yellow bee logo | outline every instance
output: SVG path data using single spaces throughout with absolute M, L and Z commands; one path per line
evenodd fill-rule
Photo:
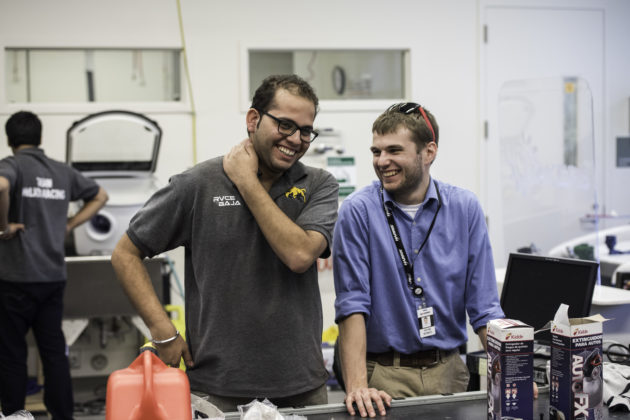
M 285 195 L 288 199 L 290 197 L 296 199 L 300 196 L 302 197 L 304 202 L 305 202 L 305 194 L 306 190 L 307 189 L 303 188 L 292 187 L 289 191 L 285 193 Z

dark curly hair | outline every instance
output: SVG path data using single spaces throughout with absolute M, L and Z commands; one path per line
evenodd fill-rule
M 318 106 L 319 102 L 318 98 L 310 84 L 297 75 L 292 74 L 290 75 L 271 75 L 264 79 L 261 85 L 257 88 L 252 101 L 251 108 L 255 109 L 260 112 L 265 112 L 272 108 L 275 94 L 278 89 L 284 89 L 295 95 L 305 98 L 313 103 L 315 110 L 315 115 L 319 111 Z

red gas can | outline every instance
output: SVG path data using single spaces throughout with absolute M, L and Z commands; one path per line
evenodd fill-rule
M 190 387 L 186 374 L 182 370 L 166 366 L 156 355 L 149 351 L 143 351 L 128 368 L 113 372 L 108 379 L 106 402 L 106 420 L 192 420 L 191 408 Z

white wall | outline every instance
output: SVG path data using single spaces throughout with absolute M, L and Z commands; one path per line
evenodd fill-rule
M 630 38 L 630 2 L 622 0 L 606 2 L 609 6 L 605 18 L 606 47 L 605 52 L 605 76 L 606 80 L 605 93 L 605 107 L 604 140 L 606 144 L 606 156 L 608 169 L 606 173 L 605 210 L 610 211 L 614 210 L 621 214 L 630 214 L 630 194 L 627 193 L 630 180 L 630 168 L 616 168 L 616 136 L 630 136 L 630 71 L 630 50 L 624 46 Z
M 57 3 L 35 0 L 16 2 L 9 0 L 0 0 L 0 48 L 11 47 L 98 47 L 147 48 L 156 47 L 177 48 L 181 46 L 176 3 L 169 0 L 141 0 L 132 2 L 116 1 L 107 3 L 94 1 L 68 0 Z M 97 103 L 83 104 L 6 104 L 4 50 L 0 56 L 0 66 L 2 77 L 0 92 L 0 121 L 2 127 L 11 113 L 23 109 L 30 110 L 39 114 L 43 124 L 43 141 L 42 146 L 51 157 L 65 161 L 66 130 L 76 121 L 90 113 L 108 109 L 125 109 L 146 114 L 150 118 L 156 120 L 163 130 L 162 146 L 157 171 L 158 177 L 165 182 L 172 175 L 192 165 L 191 134 L 191 124 L 188 110 L 185 105 L 178 105 L 119 103 L 101 104 Z M 0 157 L 10 153 L 5 140 L 0 145 Z
M 200 158 L 221 153 L 243 136 L 242 121 L 244 115 L 238 112 L 241 74 L 240 57 L 242 47 L 250 45 L 306 46 L 313 47 L 372 47 L 386 45 L 393 47 L 407 47 L 411 48 L 412 98 L 423 103 L 438 116 L 443 140 L 435 170 L 441 177 L 475 190 L 480 190 L 477 166 L 478 143 L 475 113 L 477 99 L 476 8 L 475 2 L 463 1 L 432 2 L 388 1 L 385 11 L 366 2 L 352 1 L 341 2 L 328 0 L 310 3 L 279 0 L 265 6 L 241 0 L 218 5 L 214 2 L 183 2 L 183 9 L 190 54 L 193 83 L 199 115 L 209 115 L 199 120 Z M 358 157 L 359 179 L 363 185 L 373 178 L 369 150 L 371 139 L 371 123 L 381 110 L 358 112 L 328 111 L 323 107 L 316 123 L 341 130 L 345 142 Z M 430 17 L 422 18 L 426 13 L 422 5 L 430 6 Z M 457 97 L 445 96 L 445 92 L 457 93 Z
M 226 152 L 245 136 L 244 115 L 239 102 L 242 80 L 246 80 L 241 63 L 242 47 L 259 44 L 284 46 L 353 48 L 387 46 L 411 49 L 411 100 L 422 103 L 436 115 L 440 126 L 440 151 L 432 173 L 437 177 L 481 194 L 481 186 L 480 55 L 479 1 L 459 0 L 434 1 L 424 0 L 393 0 L 386 2 L 323 0 L 312 2 L 277 0 L 271 2 L 191 0 L 182 0 L 181 7 L 197 117 L 198 161 Z M 111 0 L 106 2 L 93 0 L 66 0 L 59 2 L 44 0 L 0 0 L 0 47 L 180 47 L 176 0 Z M 628 134 L 628 99 L 630 95 L 630 55 L 627 45 L 630 34 L 630 2 L 623 0 L 550 0 L 536 4 L 605 8 L 606 29 L 605 54 L 606 91 L 604 124 L 605 138 L 612 143 L 615 135 Z M 112 104 L 146 113 L 164 128 L 163 145 L 157 174 L 164 180 L 192 164 L 190 107 L 141 104 Z M 360 185 L 366 185 L 373 177 L 369 147 L 371 140 L 371 123 L 381 110 L 357 111 L 333 111 L 322 108 L 317 122 L 319 126 L 336 128 L 341 131 L 348 150 L 356 155 Z M 65 156 L 65 131 L 71 123 L 88 113 L 112 107 L 100 105 L 5 105 L 4 91 L 0 89 L 0 122 L 3 126 L 7 116 L 18 109 L 27 108 L 40 113 L 45 127 L 44 147 L 51 156 L 63 160 Z M 611 208 L 630 210 L 630 197 L 622 197 L 623 177 L 628 178 L 628 169 L 613 170 L 608 183 L 607 199 Z M 524 1 L 496 1 L 500 4 L 531 5 Z M 0 141 L 0 157 L 9 154 L 8 148 Z M 613 164 L 614 147 L 607 149 Z M 4 74 L 4 61 L 0 61 L 0 74 Z

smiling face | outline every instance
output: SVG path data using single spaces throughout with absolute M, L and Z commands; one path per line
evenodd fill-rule
M 278 131 L 278 121 L 252 108 L 247 112 L 247 126 L 250 137 L 259 159 L 259 167 L 263 174 L 263 177 L 276 178 L 280 176 L 301 158 L 308 149 L 310 144 L 300 140 L 300 131 L 298 130 L 290 136 L 285 136 Z M 315 106 L 310 100 L 294 94 L 284 89 L 277 89 L 270 108 L 266 112 L 281 120 L 289 120 L 301 127 L 312 127 L 315 116 Z
M 411 132 L 406 128 L 401 126 L 395 132 L 384 134 L 373 133 L 373 143 L 371 149 L 373 156 L 373 164 L 375 172 L 382 183 L 385 190 L 398 202 L 402 204 L 418 204 L 423 201 L 428 187 L 429 179 L 429 167 L 437 152 L 437 147 L 434 142 L 425 145 L 423 149 L 418 152 L 418 147 L 412 139 Z

